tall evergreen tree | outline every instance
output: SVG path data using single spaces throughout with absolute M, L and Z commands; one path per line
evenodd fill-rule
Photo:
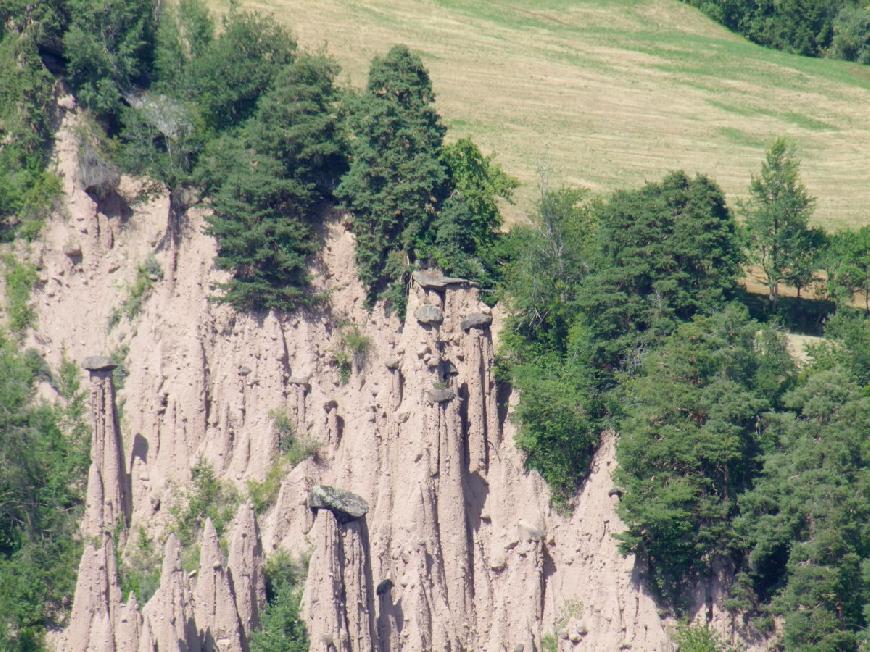
M 214 212 L 209 218 L 210 232 L 218 241 L 217 267 L 231 271 L 234 278 L 223 286 L 223 300 L 241 309 L 293 309 L 316 300 L 308 286 L 307 260 L 316 248 L 316 228 L 318 204 L 329 192 L 344 167 L 344 149 L 337 130 L 335 110 L 336 93 L 333 82 L 337 69 L 332 61 L 320 56 L 302 56 L 278 74 L 273 88 L 261 99 L 254 117 L 239 134 L 218 140 L 210 151 L 211 158 L 205 162 L 217 166 L 202 175 L 210 181 Z
M 626 490 L 618 509 L 628 528 L 620 537 L 623 550 L 641 554 L 648 562 L 651 579 L 665 597 L 679 605 L 691 581 L 709 572 L 714 561 L 725 553 L 731 533 L 731 520 L 736 513 L 738 493 L 749 486 L 761 445 L 757 424 L 762 414 L 773 407 L 792 366 L 782 340 L 773 333 L 759 334 L 759 325 L 749 320 L 744 308 L 733 305 L 712 316 L 700 316 L 680 326 L 659 349 L 645 356 L 639 375 L 628 381 L 622 394 L 626 416 L 620 423 L 617 482 Z
M 419 57 L 403 46 L 395 46 L 384 56 L 373 59 L 366 90 L 353 103 L 350 120 L 354 138 L 351 143 L 351 166 L 335 193 L 353 216 L 353 230 L 357 238 L 356 259 L 359 276 L 366 287 L 371 302 L 385 294 L 401 310 L 404 304 L 404 284 L 411 265 L 418 259 L 425 244 L 425 239 L 447 193 L 447 171 L 440 154 L 445 130 L 434 107 L 434 94 L 429 76 Z
M 152 0 L 69 0 L 69 27 L 64 37 L 64 44 L 68 78 L 80 102 L 108 120 L 115 120 L 121 108 L 123 95 L 131 90 L 134 83 L 147 75 L 152 65 L 156 30 L 156 3 Z
M 770 610 L 784 619 L 784 649 L 799 652 L 831 651 L 858 652 L 870 617 L 870 489 L 867 471 L 867 434 L 870 430 L 870 398 L 844 368 L 809 370 L 806 381 L 786 397 L 785 404 L 792 411 L 770 416 L 767 438 L 774 440 L 764 458 L 764 469 L 754 487 L 740 498 L 741 516 L 735 523 L 741 546 L 748 550 L 748 576 L 760 602 L 773 597 Z
M 752 177 L 750 188 L 750 199 L 744 207 L 745 223 L 750 259 L 761 267 L 765 276 L 770 304 L 776 304 L 779 296 L 779 284 L 787 280 L 792 271 L 799 267 L 811 240 L 808 236 L 808 222 L 813 210 L 814 201 L 799 178 L 799 162 L 792 147 L 782 138 L 775 140 L 768 150 L 760 174 Z
M 669 174 L 661 183 L 649 183 L 640 190 L 617 192 L 600 210 L 600 256 L 579 300 L 589 329 L 591 363 L 605 369 L 632 368 L 639 356 L 656 338 L 671 332 L 677 323 L 701 312 L 709 312 L 721 306 L 734 291 L 742 257 L 736 235 L 736 224 L 719 187 L 707 177 L 699 176 L 692 179 L 682 172 Z

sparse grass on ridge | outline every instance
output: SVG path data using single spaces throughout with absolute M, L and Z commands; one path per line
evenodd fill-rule
M 870 128 L 870 66 L 795 56 L 753 45 L 676 0 L 502 0 L 242 0 L 241 5 L 273 13 L 293 30 L 303 46 L 324 46 L 340 60 L 346 82 L 362 85 L 371 57 L 401 41 L 421 51 L 432 76 L 440 106 L 454 138 L 469 136 L 496 155 L 507 171 L 525 182 L 508 219 L 520 219 L 533 203 L 538 168 L 551 170 L 550 184 L 569 183 L 605 190 L 660 179 L 667 171 L 681 168 L 713 175 L 733 201 L 746 192 L 750 173 L 758 168 L 766 144 L 776 135 L 788 135 L 798 143 L 805 183 L 818 199 L 816 222 L 830 229 L 870 223 Z M 226 10 L 226 0 L 211 0 L 214 9 Z

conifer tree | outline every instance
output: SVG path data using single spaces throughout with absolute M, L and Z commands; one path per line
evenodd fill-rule
M 211 179 L 214 213 L 209 218 L 210 232 L 218 241 L 217 266 L 232 272 L 233 278 L 223 286 L 223 300 L 241 309 L 292 309 L 313 303 L 315 299 L 308 285 L 307 259 L 316 249 L 317 205 L 328 193 L 344 166 L 344 150 L 337 131 L 334 103 L 336 96 L 333 81 L 337 68 L 333 62 L 323 57 L 302 56 L 279 73 L 273 88 L 261 99 L 256 113 L 240 134 L 218 140 L 209 151 L 218 168 L 202 175 Z
M 367 288 L 370 303 L 385 293 L 401 311 L 404 301 L 404 285 L 409 269 L 424 248 L 425 239 L 447 193 L 447 171 L 440 155 L 445 130 L 434 107 L 434 96 L 429 76 L 419 57 L 403 46 L 395 46 L 384 56 L 373 59 L 366 90 L 354 100 L 350 121 L 354 137 L 351 146 L 351 166 L 335 193 L 353 216 L 353 230 L 357 238 L 356 259 L 359 276 Z
M 779 297 L 779 284 L 787 280 L 792 270 L 800 266 L 806 249 L 812 240 L 807 234 L 809 218 L 813 209 L 814 201 L 799 178 L 799 163 L 792 147 L 782 138 L 775 141 L 768 150 L 759 176 L 752 176 L 750 187 L 750 199 L 744 207 L 748 248 L 751 261 L 759 265 L 765 276 L 770 304 L 776 305 Z

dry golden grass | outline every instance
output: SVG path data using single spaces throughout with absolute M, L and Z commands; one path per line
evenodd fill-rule
M 519 219 L 534 201 L 539 169 L 546 169 L 550 184 L 579 184 L 598 190 L 635 186 L 678 168 L 710 174 L 721 184 L 732 202 L 745 194 L 750 174 L 758 169 L 766 143 L 779 134 L 796 140 L 803 163 L 803 178 L 818 201 L 815 221 L 829 229 L 870 223 L 870 66 L 798 57 L 753 46 L 677 0 L 553 0 L 488 2 L 481 0 L 244 0 L 242 5 L 272 13 L 292 30 L 304 47 L 324 47 L 342 63 L 346 83 L 362 85 L 370 59 L 396 43 L 405 43 L 421 52 L 431 72 L 441 110 L 451 128 L 451 137 L 469 136 L 496 155 L 505 168 L 524 182 L 510 219 Z M 212 0 L 218 10 L 226 0 Z

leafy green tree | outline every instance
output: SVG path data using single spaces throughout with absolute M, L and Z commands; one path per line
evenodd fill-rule
M 200 27 L 202 37 L 189 44 L 192 50 L 200 50 L 199 54 L 193 57 L 186 72 L 188 89 L 187 99 L 196 104 L 208 129 L 219 131 L 240 124 L 254 113 L 259 99 L 268 89 L 276 75 L 293 60 L 296 44 L 288 33 L 273 18 L 261 16 L 255 13 L 232 11 L 225 19 L 220 37 L 207 42 L 207 27 Z
M 499 362 L 520 394 L 520 401 L 514 415 L 519 427 L 517 445 L 525 453 L 527 466 L 541 473 L 551 488 L 557 502 L 565 504 L 584 475 L 599 438 L 600 428 L 598 398 L 590 371 L 577 351 L 574 340 L 581 331 L 570 333 L 576 317 L 576 300 L 589 269 L 596 236 L 596 216 L 587 192 L 564 188 L 542 192 L 533 227 L 515 227 L 508 236 L 518 243 L 517 254 L 508 267 L 504 281 L 512 318 L 505 333 Z
M 778 286 L 789 278 L 791 271 L 800 267 L 810 241 L 807 234 L 809 218 L 813 212 L 814 202 L 799 177 L 799 163 L 792 146 L 780 137 L 767 150 L 765 161 L 758 176 L 753 175 L 750 186 L 750 199 L 744 207 L 747 241 L 750 260 L 760 266 L 765 276 L 770 303 L 775 305 L 779 297 Z
M 131 90 L 134 83 L 144 78 L 151 69 L 156 31 L 156 3 L 152 0 L 68 0 L 69 16 L 69 27 L 64 36 L 64 48 L 67 61 L 67 77 L 79 101 L 105 119 L 114 120 L 121 108 L 123 95 Z
M 635 553 L 647 560 L 651 580 L 664 597 L 678 606 L 693 580 L 709 572 L 714 561 L 724 556 L 731 536 L 731 520 L 736 513 L 738 494 L 750 485 L 760 447 L 758 424 L 762 415 L 773 407 L 792 369 L 782 338 L 773 332 L 759 332 L 759 325 L 749 319 L 745 309 L 733 304 L 712 316 L 698 316 L 677 328 L 658 349 L 644 357 L 638 376 L 628 380 L 621 392 L 625 414 L 619 425 L 617 481 L 625 490 L 618 509 L 628 528 L 620 537 L 622 551 Z
M 223 291 L 220 300 L 243 310 L 262 309 L 276 309 L 291 310 L 310 302 L 313 298 L 307 290 L 308 275 L 306 261 L 316 248 L 312 230 L 297 199 L 305 190 L 294 180 L 285 178 L 282 164 L 272 157 L 238 145 L 226 154 L 233 163 L 231 172 L 213 198 L 213 213 L 209 217 L 208 233 L 216 238 L 218 244 L 217 267 L 231 272 L 232 279 L 218 287 Z
M 186 87 L 189 82 L 186 78 L 186 69 L 190 62 L 203 54 L 214 39 L 214 22 L 210 13 L 201 0 L 181 0 L 177 5 L 165 4 L 160 7 L 160 17 L 156 41 L 154 72 L 157 89 L 172 94 Z
M 315 227 L 318 215 L 318 204 L 328 196 L 345 165 L 344 146 L 338 131 L 335 111 L 336 93 L 333 82 L 338 67 L 325 57 L 304 55 L 278 74 L 273 88 L 263 97 L 253 118 L 236 137 L 229 136 L 217 142 L 207 154 L 202 175 L 213 196 L 213 215 L 209 217 L 210 231 L 218 241 L 217 266 L 232 272 L 233 279 L 222 286 L 225 292 L 222 299 L 242 309 L 294 309 L 317 300 L 308 286 L 308 258 L 316 249 Z
M 250 143 L 258 151 L 269 154 L 281 163 L 287 175 L 305 188 L 304 195 L 300 197 L 304 211 L 311 211 L 321 199 L 331 194 L 346 168 L 346 146 L 339 129 L 337 112 L 338 98 L 335 82 L 339 69 L 334 60 L 322 55 L 301 54 L 293 63 L 277 73 L 272 88 L 261 98 L 254 118 L 246 128 Z
M 743 548 L 747 549 L 748 572 L 755 590 L 763 599 L 773 595 L 771 611 L 784 617 L 784 649 L 803 651 L 837 650 L 858 652 L 867 622 L 870 590 L 866 575 L 870 559 L 870 486 L 867 473 L 867 434 L 870 430 L 870 398 L 842 368 L 811 370 L 805 382 L 785 397 L 785 404 L 791 411 L 769 417 L 768 435 L 775 443 L 765 455 L 763 470 L 754 487 L 740 498 L 741 514 L 734 524 Z
M 350 126 L 354 137 L 351 143 L 349 170 L 336 190 L 336 196 L 351 213 L 357 242 L 356 260 L 359 277 L 367 289 L 370 303 L 385 294 L 402 312 L 404 304 L 405 284 L 411 265 L 419 258 L 427 236 L 448 190 L 448 172 L 442 158 L 442 144 L 445 130 L 434 107 L 434 94 L 429 76 L 419 57 L 403 46 L 395 46 L 384 56 L 373 59 L 366 90 L 351 103 Z
M 658 338 L 673 331 L 677 323 L 698 313 L 709 312 L 722 306 L 734 292 L 742 258 L 736 235 L 736 224 L 719 187 L 707 177 L 699 176 L 692 179 L 682 172 L 674 172 L 659 183 L 649 183 L 639 190 L 617 192 L 599 210 L 599 259 L 595 261 L 595 272 L 588 277 L 579 301 L 589 333 L 591 365 L 610 371 L 634 369 L 644 351 Z
M 0 140 L 3 144 L 0 148 L 0 240 L 7 240 L 20 235 L 29 239 L 35 237 L 44 218 L 52 208 L 60 189 L 58 179 L 47 170 L 51 139 L 52 97 L 53 79 L 42 63 L 37 48 L 36 26 L 20 32 L 9 30 L 0 40 Z
M 517 180 L 507 175 L 497 164 L 492 156 L 484 156 L 470 139 L 461 139 L 455 143 L 444 146 L 442 156 L 450 178 L 451 194 L 445 201 L 433 227 L 434 239 L 430 246 L 429 259 L 446 273 L 479 280 L 484 291 L 493 289 L 500 275 L 497 250 L 499 245 L 501 218 L 498 200 L 510 201 L 518 184 Z
M 515 227 L 510 234 L 521 243 L 517 257 L 511 264 L 505 279 L 507 301 L 511 311 L 511 330 L 516 331 L 523 341 L 542 344 L 547 348 L 560 352 L 566 351 L 568 334 L 577 314 L 577 302 L 583 281 L 591 271 L 596 254 L 598 219 L 595 208 L 586 191 L 566 188 L 542 191 L 532 227 Z
M 833 24 L 833 39 L 831 49 L 831 55 L 838 58 L 865 64 L 870 64 L 870 6 L 845 6 L 838 13 Z
M 78 369 L 69 362 L 62 366 L 57 382 L 65 407 L 54 407 L 37 401 L 35 387 L 36 380 L 49 375 L 41 359 L 32 352 L 20 353 L 18 345 L 0 336 L 0 498 L 0 650 L 24 651 L 41 649 L 46 628 L 60 625 L 71 600 L 81 547 L 77 532 L 84 501 L 84 486 L 88 464 L 88 430 L 83 421 L 85 396 L 78 386 Z
M 267 592 L 267 604 L 260 627 L 252 636 L 251 647 L 252 652 L 307 652 L 309 644 L 306 628 L 300 614 L 301 588 L 303 569 L 291 560 L 285 552 L 279 551 L 268 560 L 266 566 Z
M 828 283 L 830 292 L 837 300 L 845 305 L 849 305 L 856 293 L 863 293 L 865 311 L 870 314 L 870 225 L 854 231 L 848 230 L 832 235 L 827 257 L 827 265 Z
M 785 282 L 796 288 L 798 297 L 800 300 L 802 290 L 812 284 L 816 279 L 816 272 L 820 267 L 827 245 L 827 236 L 823 230 L 811 227 L 804 230 L 800 235 L 791 259 L 790 265 L 784 277 Z
M 855 0 L 684 0 L 700 8 L 713 18 L 757 43 L 770 47 L 809 56 L 831 56 L 855 60 L 853 43 L 860 40 L 867 32 L 862 21 L 861 4 Z M 846 37 L 846 44 L 838 47 L 837 34 Z

